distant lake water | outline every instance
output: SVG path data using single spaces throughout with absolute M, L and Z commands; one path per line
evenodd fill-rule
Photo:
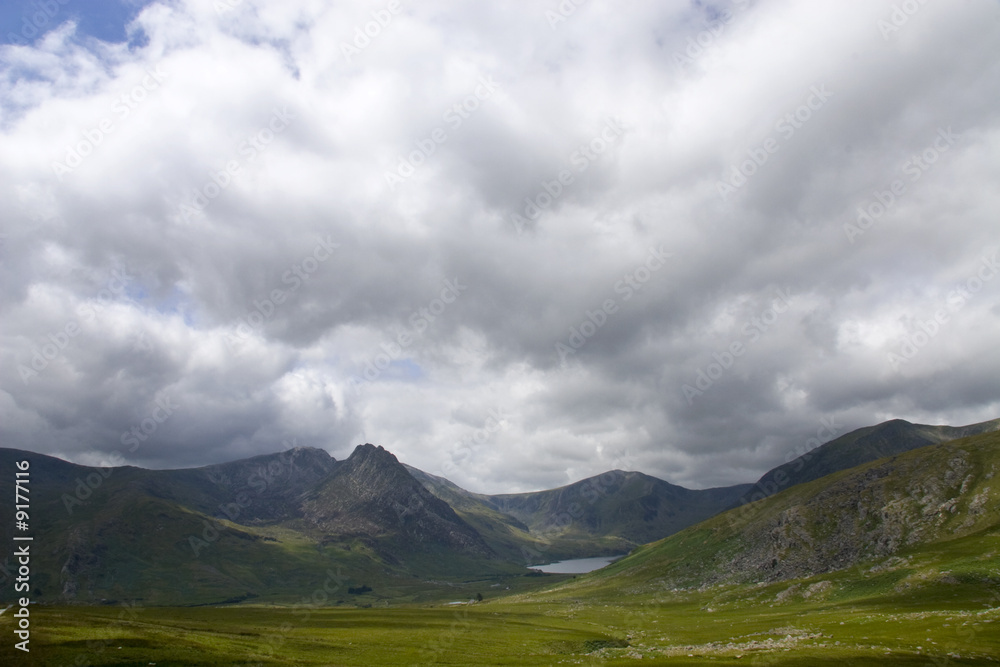
M 590 572 L 604 567 L 609 564 L 624 557 L 622 554 L 618 556 L 604 557 L 597 557 L 567 560 L 541 565 L 530 565 L 529 568 L 540 570 L 547 573 L 578 574 Z

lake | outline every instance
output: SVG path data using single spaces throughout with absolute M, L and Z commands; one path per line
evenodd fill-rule
M 580 574 L 590 572 L 601 568 L 625 556 L 620 554 L 619 556 L 603 557 L 597 557 L 567 560 L 541 565 L 530 565 L 530 569 L 536 569 L 548 573 Z

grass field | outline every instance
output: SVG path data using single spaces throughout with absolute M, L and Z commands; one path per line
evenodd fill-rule
M 289 597 L 222 606 L 31 606 L 31 653 L 16 652 L 13 613 L 0 614 L 0 664 L 86 667 L 104 665 L 180 666 L 361 665 L 623 665 L 627 664 L 796 666 L 893 665 L 932 667 L 1000 664 L 1000 525 L 995 461 L 1000 457 L 1000 435 L 989 435 L 974 449 L 972 441 L 912 453 L 830 476 L 831 483 L 809 482 L 761 502 L 755 513 L 723 515 L 647 546 L 599 571 L 578 577 L 505 573 L 418 581 L 391 577 L 370 568 L 340 582 L 309 580 L 316 593 L 294 606 Z M 738 532 L 743 524 L 781 515 L 790 503 L 803 512 L 832 512 L 844 498 L 855 506 L 877 487 L 853 481 L 888 464 L 899 474 L 872 476 L 895 495 L 877 506 L 883 518 L 910 501 L 927 505 L 905 528 L 922 531 L 909 544 L 884 557 L 858 561 L 805 578 L 766 578 L 767 568 L 744 569 L 739 577 L 708 577 L 739 557 L 741 541 L 753 540 L 755 532 Z M 808 525 L 832 531 L 833 518 L 816 515 Z M 478 594 L 486 597 L 481 603 L 450 605 Z M 957 465 L 961 475 L 945 483 Z M 828 502 L 811 501 L 820 492 Z
M 980 665 L 1000 663 L 1000 609 L 994 592 L 973 586 L 938 582 L 896 593 L 899 581 L 874 574 L 849 587 L 845 577 L 763 586 L 734 586 L 630 595 L 597 589 L 578 599 L 573 585 L 538 594 L 526 593 L 464 605 L 435 604 L 361 608 L 235 606 L 186 608 L 134 607 L 36 607 L 31 610 L 32 627 L 31 654 L 20 653 L 4 664 L 59 666 L 106 665 L 399 665 L 428 664 L 479 665 L 633 664 L 641 656 L 643 664 L 698 665 Z M 12 619 L 9 612 L 0 617 L 0 633 L 12 638 Z M 2 654 L 11 656 L 13 640 L 8 640 Z

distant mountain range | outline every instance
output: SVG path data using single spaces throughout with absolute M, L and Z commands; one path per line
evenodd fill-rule
M 555 489 L 521 494 L 484 495 L 465 491 L 447 480 L 410 468 L 410 472 L 434 494 L 452 505 L 464 519 L 489 533 L 497 533 L 495 521 L 508 526 L 508 546 L 516 549 L 525 564 L 576 557 L 623 554 L 637 546 L 671 534 L 712 516 L 730 506 L 751 489 L 750 484 L 706 490 L 690 490 L 638 472 L 612 471 Z M 509 555 L 510 550 L 500 550 Z
M 382 447 L 359 445 L 347 460 L 337 461 L 321 449 L 303 448 L 195 469 L 146 470 L 129 466 L 103 469 L 81 466 L 36 453 L 0 448 L 0 467 L 12 472 L 15 460 L 31 461 L 32 598 L 40 602 L 97 603 L 132 600 L 149 605 L 196 605 L 251 600 L 291 602 L 321 594 L 328 603 L 372 604 L 384 599 L 418 601 L 462 582 L 481 581 L 483 586 L 504 586 L 531 574 L 525 566 L 564 558 L 623 553 L 682 531 L 707 530 L 719 550 L 691 565 L 690 576 L 702 580 L 795 576 L 857 561 L 874 548 L 893 553 L 915 534 L 903 524 L 930 505 L 901 510 L 897 533 L 872 531 L 839 518 L 859 501 L 850 492 L 870 488 L 837 471 L 955 438 L 1000 430 L 1000 419 L 960 428 L 918 425 L 896 420 L 847 434 L 765 474 L 756 484 L 692 491 L 638 472 L 612 471 L 556 489 L 524 494 L 487 495 L 471 493 L 444 479 L 404 465 Z M 886 490 L 870 492 L 864 521 L 870 521 L 898 498 Z M 885 462 L 863 474 L 894 478 L 918 475 L 914 466 Z M 949 490 L 972 464 L 956 454 L 938 472 L 956 471 L 938 485 Z M 12 598 L 13 562 L 9 556 L 0 566 L 0 602 Z M 0 476 L 0 494 L 13 499 L 13 474 Z M 13 525 L 5 521 L 0 529 L 3 544 L 12 544 Z M 787 556 L 796 543 L 815 555 Z M 843 529 L 856 538 L 818 538 Z M 768 540 L 780 532 L 788 544 L 778 548 Z M 649 559 L 652 547 L 642 547 L 635 556 Z M 811 493 L 812 504 L 788 500 Z M 778 494 L 747 506 L 745 501 Z

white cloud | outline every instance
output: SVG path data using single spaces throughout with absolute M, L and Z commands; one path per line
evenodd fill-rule
M 2 47 L 0 193 L 12 205 L 2 212 L 0 428 L 4 444 L 90 461 L 123 449 L 120 440 L 166 394 L 183 407 L 126 459 L 136 465 L 196 465 L 277 450 L 290 438 L 343 456 L 365 439 L 387 447 L 403 460 L 476 490 L 524 490 L 561 484 L 615 467 L 633 467 L 691 487 L 747 482 L 812 437 L 824 417 L 854 428 L 888 417 L 960 423 L 998 416 L 996 282 L 989 282 L 901 369 L 888 362 L 900 336 L 913 333 L 994 247 L 999 175 L 996 40 L 1000 13 L 995 3 L 927 4 L 885 39 L 878 23 L 892 14 L 892 2 L 819 4 L 796 0 L 733 3 L 725 24 L 708 8 L 682 2 L 588 3 L 551 29 L 543 8 L 407 3 L 350 59 L 343 49 L 384 5 L 303 0 L 279 4 L 245 0 L 224 13 L 195 1 L 148 5 L 131 27 L 149 38 L 143 47 L 82 39 L 68 22 L 31 47 Z M 101 310 L 34 377 L 21 378 L 36 352 L 95 302 Z M 746 347 L 696 401 L 688 402 L 681 388 L 737 341 Z M 852 242 L 844 229 L 897 179 L 906 184 L 883 215 Z M 610 298 L 616 308 L 562 364 L 557 347 Z M 672 257 L 629 295 L 615 287 L 642 267 L 649 248 L 662 246 Z M 906 163 L 932 146 L 944 127 L 960 137 L 915 177 Z M 778 288 L 791 290 L 793 305 L 772 326 L 743 329 L 770 307 Z M 764 148 L 768 158 L 723 200 L 718 184 Z M 350 384 L 402 334 L 411 336 L 359 392 Z M 392 190 L 384 176 L 417 149 L 429 154 Z M 133 276 L 122 290 L 98 303 L 114 269 Z M 452 303 L 437 305 L 446 279 L 469 286 Z M 526 197 L 545 209 L 518 232 L 512 215 L 526 215 Z M 320 238 L 339 245 L 323 262 L 310 260 Z M 235 346 L 226 342 L 256 311 L 262 317 Z M 53 171 L 75 151 L 80 161 L 68 174 Z M 593 145 L 610 120 L 624 131 Z M 501 429 L 483 429 L 498 408 L 507 418 Z M 564 170 L 573 179 L 553 188 Z

